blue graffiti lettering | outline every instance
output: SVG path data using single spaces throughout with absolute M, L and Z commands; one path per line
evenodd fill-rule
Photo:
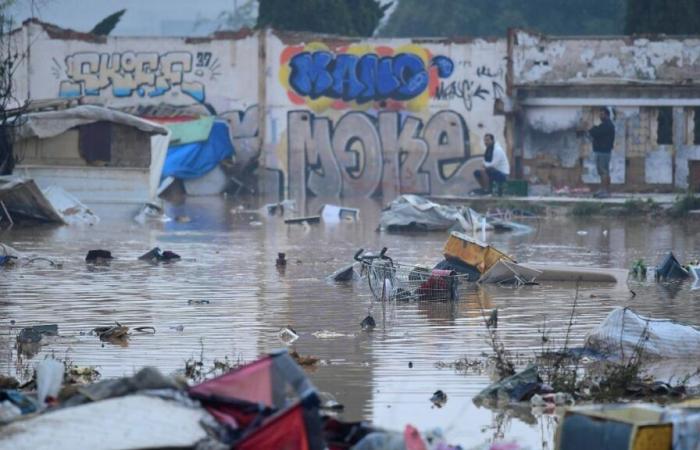
M 446 56 L 438 55 L 431 60 L 431 65 L 437 67 L 438 71 L 439 78 L 447 78 L 451 76 L 453 72 L 454 68 L 454 64 L 452 60 Z
M 390 99 L 402 101 L 414 98 L 425 92 L 429 83 L 429 69 L 419 56 L 411 53 L 401 53 L 388 57 L 379 57 L 375 54 L 368 54 L 360 56 L 349 54 L 334 55 L 326 51 L 303 52 L 293 56 L 289 63 L 291 69 L 289 79 L 290 86 L 297 94 L 315 99 L 326 97 L 361 103 Z M 437 56 L 431 60 L 431 66 L 437 66 L 438 76 L 442 78 L 449 77 L 452 73 L 454 66 L 451 60 L 444 56 Z
M 300 93 L 305 93 L 314 99 L 319 97 L 333 85 L 333 78 L 328 72 L 328 67 L 332 60 L 332 55 L 328 52 L 319 51 L 312 54 L 305 52 L 296 55 L 290 62 L 291 72 L 289 81 L 296 91 Z

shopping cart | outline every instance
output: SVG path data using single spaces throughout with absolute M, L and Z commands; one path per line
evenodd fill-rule
M 460 286 L 464 286 L 469 280 L 469 275 L 458 275 L 454 271 L 446 270 L 432 269 L 425 267 L 400 264 L 396 263 L 386 255 L 387 249 L 385 246 L 378 254 L 366 253 L 361 249 L 355 254 L 354 259 L 360 263 L 362 275 L 367 277 L 369 288 L 374 298 L 379 301 L 392 300 L 405 301 L 420 300 L 443 301 L 454 301 L 458 299 Z

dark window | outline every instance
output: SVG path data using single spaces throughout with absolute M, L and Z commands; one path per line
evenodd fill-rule
M 700 145 L 700 107 L 695 107 L 694 109 L 693 107 L 694 117 L 694 133 L 693 144 L 696 145 Z
M 657 126 L 657 144 L 664 145 L 673 144 L 673 107 L 658 107 Z

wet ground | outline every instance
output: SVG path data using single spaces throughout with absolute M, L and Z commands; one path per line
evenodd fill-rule
M 136 208 L 122 206 L 94 208 L 103 220 L 94 227 L 38 227 L 5 231 L 0 240 L 23 252 L 49 257 L 63 263 L 59 269 L 42 261 L 0 272 L 0 372 L 22 377 L 34 363 L 49 354 L 82 365 L 94 365 L 106 377 L 128 374 L 145 365 L 154 365 L 169 373 L 182 367 L 188 358 L 251 360 L 263 353 L 283 346 L 278 337 L 279 328 L 290 325 L 301 335 L 292 347 L 301 354 L 321 357 L 323 363 L 310 375 L 318 387 L 335 395 L 346 407 L 343 419 L 367 419 L 381 426 L 400 429 L 409 422 L 423 429 L 440 426 L 451 441 L 471 447 L 499 437 L 524 443 L 533 448 L 553 448 L 553 418 L 536 419 L 527 413 L 518 416 L 476 407 L 470 399 L 490 382 L 490 373 L 461 372 L 439 364 L 490 352 L 479 307 L 500 309 L 498 333 L 508 349 L 529 356 L 539 349 L 543 323 L 554 341 L 563 339 L 575 293 L 574 285 L 548 284 L 515 289 L 492 286 L 469 289 L 454 303 L 429 302 L 384 304 L 373 302 L 365 281 L 340 286 L 325 280 L 325 276 L 350 261 L 357 248 L 377 249 L 386 245 L 392 258 L 408 264 L 432 264 L 440 260 L 447 233 L 390 234 L 376 232 L 380 205 L 372 201 L 346 201 L 347 205 L 361 208 L 360 221 L 309 226 L 285 225 L 281 219 L 245 211 L 257 206 L 219 198 L 188 199 L 186 205 L 168 208 L 170 216 L 188 216 L 191 221 L 141 224 L 131 221 Z M 521 261 L 627 268 L 638 258 L 654 263 L 672 249 L 681 261 L 700 258 L 700 239 L 697 220 L 673 223 L 648 220 L 548 218 L 530 221 L 535 230 L 527 235 L 488 234 L 489 241 Z M 637 294 L 633 299 L 626 286 L 593 285 L 581 286 L 572 334 L 573 344 L 581 343 L 586 332 L 602 320 L 615 305 L 629 305 L 642 314 L 678 319 L 700 325 L 700 291 L 692 291 L 690 283 L 665 285 L 650 282 L 629 284 Z M 14 345 L 20 327 L 57 322 L 60 334 L 33 355 L 18 355 Z M 130 327 L 154 326 L 156 334 L 132 336 L 127 346 L 112 345 L 87 334 L 92 328 L 117 321 Z M 174 251 L 184 258 L 175 264 L 152 265 L 135 259 L 154 246 Z M 109 266 L 85 265 L 84 258 L 88 249 L 110 249 L 116 258 Z M 371 309 L 378 325 L 373 333 L 362 332 L 359 324 Z M 428 399 L 439 388 L 449 396 L 444 408 L 434 408 Z M 275 268 L 277 252 L 285 252 L 289 261 L 285 270 Z M 322 202 L 316 200 L 305 212 L 313 213 Z

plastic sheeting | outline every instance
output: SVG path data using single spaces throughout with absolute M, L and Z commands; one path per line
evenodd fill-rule
M 206 141 L 210 133 L 215 120 L 215 116 L 204 116 L 197 119 L 180 121 L 168 122 L 164 124 L 171 131 L 171 142 L 175 145 L 181 145 L 199 142 Z
M 659 280 L 682 279 L 687 278 L 691 275 L 689 273 L 679 262 L 671 251 L 656 268 L 656 279 Z
M 198 442 L 207 438 L 207 433 L 200 422 L 207 419 L 208 415 L 205 410 L 186 407 L 178 403 L 144 395 L 133 395 L 67 408 L 59 409 L 53 412 L 18 421 L 3 428 L 3 432 L 0 436 L 0 448 L 23 450 L 47 448 L 58 450 L 88 449 L 95 450 L 123 450 L 157 448 L 193 448 Z
M 83 105 L 78 107 L 55 111 L 31 113 L 22 117 L 23 122 L 18 131 L 17 136 L 18 140 L 34 137 L 43 139 L 57 136 L 77 126 L 106 121 L 136 128 L 146 133 L 166 135 L 168 131 L 165 127 L 129 114 L 94 105 Z
M 228 123 L 221 121 L 216 121 L 212 127 L 209 137 L 206 141 L 173 146 L 169 147 L 161 175 L 161 179 L 170 176 L 181 179 L 191 179 L 200 177 L 213 169 L 223 160 L 232 156 L 234 151 L 229 134 Z
M 411 229 L 428 231 L 441 230 L 446 230 L 457 224 L 461 224 L 462 228 L 471 228 L 464 213 L 459 208 L 437 204 L 417 195 L 402 195 L 391 202 L 388 209 L 382 211 L 380 219 L 380 230 L 394 230 Z
M 595 328 L 586 338 L 586 347 L 590 348 L 612 357 L 627 358 L 633 355 L 638 345 L 643 341 L 643 358 L 700 358 L 700 329 L 691 326 L 666 319 L 653 319 L 639 315 L 627 308 L 619 307 L 611 312 L 602 323 Z M 643 340 L 644 334 L 648 337 Z
M 43 190 L 43 194 L 67 224 L 72 225 L 80 224 L 87 225 L 96 225 L 99 221 L 99 217 L 95 214 L 84 204 L 75 197 L 60 187 L 56 186 L 50 186 Z

